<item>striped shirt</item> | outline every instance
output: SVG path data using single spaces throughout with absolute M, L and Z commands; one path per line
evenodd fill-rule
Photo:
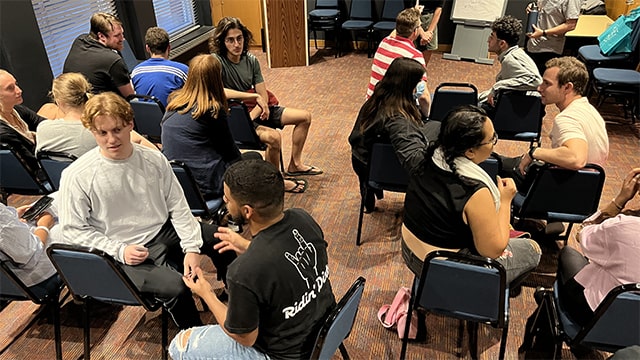
M 422 53 L 414 47 L 412 41 L 407 38 L 401 37 L 396 35 L 396 37 L 388 36 L 382 40 L 377 50 L 372 63 L 370 82 L 369 82 L 366 95 L 367 100 L 373 93 L 375 86 L 382 78 L 385 74 L 389 66 L 394 59 L 400 57 L 405 57 L 414 59 L 421 63 L 426 68 L 424 59 Z M 426 72 L 423 80 L 427 81 Z
M 163 104 L 166 108 L 168 95 L 172 92 L 182 87 L 187 79 L 188 67 L 184 64 L 161 58 L 151 58 L 137 65 L 132 72 L 131 77 L 136 94 L 151 95 L 157 97 Z

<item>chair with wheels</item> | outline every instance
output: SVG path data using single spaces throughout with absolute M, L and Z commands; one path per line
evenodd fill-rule
M 228 100 L 229 110 L 229 116 L 228 121 L 230 131 L 239 149 L 250 150 L 265 151 L 267 147 L 260 139 L 257 133 L 247 107 L 243 102 L 233 99 Z M 282 151 L 280 149 L 280 169 L 283 174 L 284 172 L 284 165 Z
M 581 327 L 570 318 L 566 309 L 567 305 L 558 295 L 558 284 L 556 280 L 553 289 L 540 290 L 542 294 L 540 304 L 534 314 L 534 319 L 525 330 L 524 340 L 518 352 L 525 352 L 530 350 L 537 335 L 543 327 L 547 326 L 555 341 L 555 347 L 553 351 L 553 359 L 561 358 L 561 351 L 563 342 L 572 347 L 578 345 L 582 347 L 610 352 L 634 345 L 640 345 L 640 291 L 640 283 L 624 284 L 613 288 L 595 310 L 593 318 L 585 325 Z
M 550 222 L 558 222 L 569 223 L 567 230 L 559 239 L 564 241 L 566 245 L 573 224 L 582 222 L 597 210 L 605 179 L 605 171 L 597 164 L 587 164 L 584 168 L 577 170 L 571 170 L 548 164 L 538 171 L 531 185 L 526 193 L 518 191 L 512 201 L 513 216 L 520 219 L 529 218 L 546 220 Z
M 54 191 L 54 188 L 49 180 L 39 180 L 26 166 L 20 159 L 19 155 L 8 145 L 0 144 L 0 196 L 1 200 L 5 205 L 9 194 L 30 195 L 41 195 L 48 194 Z M 41 169 L 36 170 L 41 171 Z
M 181 162 L 173 160 L 170 161 L 173 171 L 179 182 L 182 188 L 191 211 L 194 216 L 199 217 L 204 220 L 209 220 L 217 213 L 218 209 L 223 205 L 223 198 L 217 198 L 209 200 L 205 200 L 188 166 Z
M 338 348 L 342 355 L 343 359 L 348 360 L 349 356 L 343 342 L 350 334 L 356 317 L 364 289 L 365 281 L 364 277 L 359 277 L 352 285 L 326 319 L 316 339 L 312 354 L 311 359 L 330 360 Z
M 356 43 L 357 45 L 357 32 L 363 32 L 366 34 L 367 48 L 367 56 L 371 57 L 372 50 L 371 37 L 372 27 L 374 23 L 373 18 L 373 0 L 351 0 L 350 19 L 342 23 L 339 39 L 339 45 L 342 37 L 342 33 L 345 32 L 354 33 Z M 340 55 L 340 46 L 338 46 L 338 52 Z
M 470 104 L 477 104 L 478 94 L 477 88 L 473 84 L 467 83 L 440 83 L 434 91 L 429 117 L 430 120 L 443 121 L 449 111 L 458 106 Z
M 400 12 L 404 9 L 404 0 L 385 0 L 384 3 L 382 13 L 380 20 L 373 25 L 373 31 L 380 35 L 377 37 L 382 37 L 388 35 L 394 30 L 396 26 L 395 22 L 396 18 Z
M 341 14 L 338 5 L 338 0 L 316 0 L 315 5 L 315 9 L 310 11 L 308 15 L 308 23 L 309 29 L 313 34 L 314 42 L 316 50 L 318 49 L 317 42 L 317 31 L 323 31 L 325 34 L 325 47 L 326 49 L 327 38 L 327 34 L 333 31 L 334 39 L 335 57 L 338 57 L 337 43 L 340 24 L 340 20 Z
M 41 151 L 37 153 L 37 157 L 40 163 L 50 180 L 53 190 L 59 190 L 62 171 L 78 158 L 73 155 L 61 152 L 45 151 Z
M 471 358 L 477 360 L 477 339 L 478 323 L 484 323 L 502 329 L 499 358 L 504 360 L 509 320 L 509 292 L 506 282 L 506 273 L 502 265 L 492 259 L 479 256 L 448 251 L 433 251 L 426 256 L 420 277 L 416 276 L 413 285 L 407 319 L 411 319 L 413 310 L 422 309 L 432 313 L 460 319 L 459 347 L 463 331 L 462 327 L 466 321 L 469 335 Z M 410 321 L 406 321 L 400 358 L 404 359 L 406 354 Z
M 138 94 L 133 94 L 127 97 L 127 98 L 134 112 L 134 118 L 135 130 L 142 135 L 145 135 L 152 143 L 161 143 L 161 122 L 165 112 L 165 108 L 158 98 L 153 96 Z
M 367 183 L 370 188 L 377 190 L 383 190 L 395 192 L 406 192 L 409 181 L 408 175 L 405 169 L 401 165 L 391 144 L 375 143 L 372 147 L 371 155 L 368 166 L 369 166 Z M 364 214 L 366 194 L 362 197 L 360 206 L 356 245 L 360 245 L 361 241 L 362 227 Z M 365 190 L 370 192 L 370 189 Z
M 94 300 L 102 302 L 130 306 L 142 306 L 148 311 L 155 311 L 161 308 L 161 331 L 162 359 L 167 360 L 168 336 L 168 319 L 167 312 L 161 302 L 140 293 L 131 280 L 112 257 L 97 249 L 65 244 L 52 244 L 47 250 L 47 254 L 62 279 L 76 301 L 82 303 L 83 313 L 84 337 L 84 354 L 83 359 L 89 360 L 91 348 L 90 339 L 90 313 L 89 300 Z
M 21 332 L 14 337 L 0 352 L 0 356 L 25 332 L 40 318 L 42 311 L 48 308 L 50 309 L 53 322 L 54 332 L 54 343 L 56 356 L 56 360 L 62 360 L 61 336 L 59 311 L 60 307 L 59 296 L 64 285 L 59 278 L 54 279 L 58 282 L 58 287 L 52 287 L 51 292 L 40 292 L 27 287 L 14 272 L 12 269 L 20 265 L 13 263 L 6 254 L 1 254 L 0 261 L 0 299 L 12 301 L 22 301 L 29 300 L 41 306 L 38 312 L 24 328 Z
M 506 140 L 522 141 L 529 142 L 532 147 L 535 144 L 540 144 L 540 137 L 543 118 L 545 113 L 543 105 L 539 96 L 528 95 L 524 92 L 514 91 L 506 91 L 501 93 L 496 106 L 496 111 L 493 120 L 494 129 L 501 139 Z

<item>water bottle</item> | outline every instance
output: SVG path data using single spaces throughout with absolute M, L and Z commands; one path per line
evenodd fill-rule
M 532 2 L 529 4 L 530 10 L 528 14 L 526 28 L 526 33 L 529 34 L 534 32 L 533 25 L 537 25 L 539 13 L 538 7 L 536 2 Z

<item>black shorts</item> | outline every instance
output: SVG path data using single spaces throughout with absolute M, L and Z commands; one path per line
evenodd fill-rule
M 285 107 L 277 106 L 269 106 L 269 118 L 265 120 L 258 119 L 254 120 L 254 127 L 256 128 L 261 125 L 271 128 L 278 129 L 283 129 L 284 125 L 282 123 L 282 117 Z

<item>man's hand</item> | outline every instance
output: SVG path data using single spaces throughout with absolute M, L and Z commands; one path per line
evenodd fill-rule
M 218 227 L 217 231 L 213 236 L 221 241 L 213 246 L 214 249 L 221 253 L 232 250 L 239 254 L 245 253 L 250 244 L 250 241 L 242 237 L 241 235 L 226 227 Z
M 208 293 L 213 292 L 211 285 L 204 277 L 202 270 L 198 266 L 195 271 L 188 275 L 183 276 L 183 281 L 187 287 L 189 287 L 192 291 L 192 292 L 201 297 L 203 297 Z M 214 296 L 210 298 L 217 300 L 218 299 Z
M 528 153 L 524 153 L 522 156 L 519 166 L 519 170 L 522 175 L 526 175 L 526 170 L 528 167 L 533 161 L 533 160 L 529 155 Z
M 196 270 L 200 268 L 201 256 L 200 254 L 187 252 L 184 257 L 184 271 L 183 275 L 185 276 L 189 276 L 195 273 Z
M 640 168 L 635 168 L 628 173 L 623 182 L 620 190 L 618 194 L 614 199 L 616 206 L 620 206 L 624 207 L 629 200 L 633 198 L 638 191 L 640 187 Z
M 256 97 L 256 102 L 257 106 L 259 106 L 262 111 L 259 117 L 260 117 L 261 120 L 265 120 L 268 119 L 269 115 L 269 109 L 268 104 L 264 99 L 262 96 L 258 95 L 257 99 Z
M 148 249 L 141 245 L 126 245 L 124 252 L 124 258 L 125 264 L 130 265 L 137 265 L 145 261 L 149 254 Z
M 20 217 L 21 221 L 24 214 L 31 206 L 32 205 L 25 205 L 21 206 L 16 208 L 16 209 L 18 217 L 19 219 Z
M 497 179 L 497 185 L 499 193 L 500 193 L 501 201 L 507 201 L 508 199 L 509 204 L 516 194 L 517 190 L 514 180 L 510 178 L 502 178 L 498 176 Z
M 433 32 L 428 30 L 422 33 L 420 37 L 421 38 L 420 43 L 420 44 L 424 46 L 431 42 L 431 41 L 433 37 Z
M 532 24 L 532 26 L 534 30 L 533 32 L 525 34 L 530 38 L 534 38 L 535 39 L 542 37 L 544 32 L 543 31 L 543 30 L 534 24 Z
M 54 226 L 55 222 L 55 221 L 53 217 L 49 212 L 45 211 L 40 214 L 36 220 L 36 225 L 38 226 L 42 226 L 46 227 L 50 229 Z
M 488 94 L 487 101 L 490 105 L 495 107 L 494 100 L 494 94 L 495 93 L 491 92 Z

